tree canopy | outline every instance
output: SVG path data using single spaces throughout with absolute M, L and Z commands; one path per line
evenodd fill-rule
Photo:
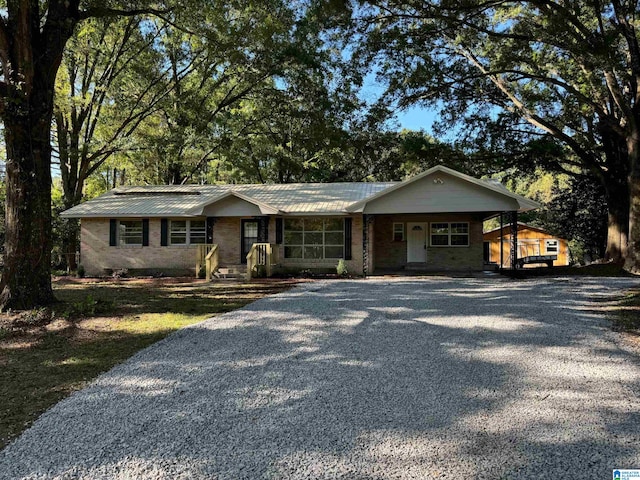
M 535 0 L 529 1 L 389 1 L 362 2 L 354 15 L 355 27 L 350 37 L 359 39 L 356 57 L 360 65 L 374 71 L 388 87 L 384 102 L 405 106 L 418 104 L 441 106 L 440 129 L 462 124 L 461 136 L 490 151 L 507 152 L 519 149 L 517 145 L 560 145 L 571 154 L 534 156 L 521 155 L 549 168 L 575 175 L 588 174 L 598 179 L 604 187 L 609 209 L 609 236 L 608 253 L 611 258 L 628 257 L 630 269 L 637 269 L 639 209 L 637 192 L 640 106 L 640 51 L 636 29 L 636 2 L 613 2 Z

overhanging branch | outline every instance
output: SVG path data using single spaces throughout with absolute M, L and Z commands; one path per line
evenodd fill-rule
M 158 9 L 148 8 L 125 10 L 110 8 L 102 6 L 94 6 L 78 13 L 79 20 L 82 20 L 90 18 L 98 18 L 128 16 L 147 15 L 151 15 L 160 17 L 169 13 L 173 10 L 172 9 L 160 10 Z

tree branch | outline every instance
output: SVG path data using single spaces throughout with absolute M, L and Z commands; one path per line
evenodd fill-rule
M 94 6 L 78 13 L 78 20 L 84 20 L 90 18 L 121 17 L 143 15 L 151 15 L 159 17 L 166 14 L 170 13 L 172 9 L 161 10 L 150 8 L 146 8 L 127 10 L 116 9 L 103 6 Z

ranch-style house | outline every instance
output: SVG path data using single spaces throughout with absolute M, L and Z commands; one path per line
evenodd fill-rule
M 270 274 L 278 271 L 333 270 L 341 258 L 351 274 L 361 275 L 409 269 L 439 271 L 474 271 L 483 269 L 483 220 L 499 215 L 517 236 L 517 213 L 540 207 L 536 202 L 511 192 L 497 181 L 477 179 L 443 166 L 437 166 L 402 182 L 384 182 L 145 186 L 116 188 L 101 196 L 63 212 L 62 217 L 81 219 L 81 244 L 80 261 L 89 276 L 101 276 L 120 269 L 142 274 L 161 273 L 165 275 L 204 274 L 208 277 L 242 269 L 247 275 Z M 513 248 L 509 258 L 518 259 Z

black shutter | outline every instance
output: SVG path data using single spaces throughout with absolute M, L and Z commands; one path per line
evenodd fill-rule
M 260 217 L 258 220 L 258 243 L 268 243 L 268 231 L 269 217 Z
M 214 229 L 215 217 L 207 217 L 206 222 L 206 243 L 209 244 L 213 244 L 214 242 Z
M 344 260 L 352 260 L 352 218 L 349 217 L 344 219 Z
M 142 245 L 145 246 L 149 246 L 149 219 L 143 219 L 142 222 Z
M 161 222 L 161 246 L 168 246 L 168 219 L 162 217 Z
M 281 218 L 276 218 L 276 244 L 282 244 L 283 242 L 283 219 Z
M 115 219 L 110 219 L 110 226 L 109 245 L 112 246 L 116 246 L 117 244 L 117 220 Z

